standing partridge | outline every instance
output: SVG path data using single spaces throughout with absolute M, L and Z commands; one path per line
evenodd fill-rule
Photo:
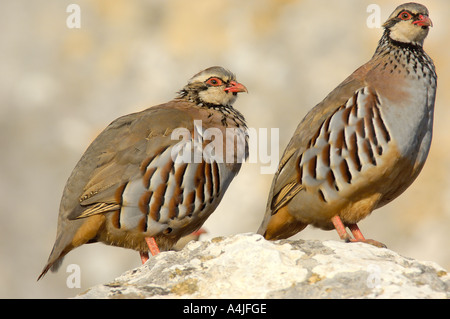
M 410 186 L 421 170 L 427 157 L 431 143 L 437 78 L 432 60 L 423 50 L 423 43 L 432 24 L 425 6 L 415 3 L 406 3 L 396 8 L 384 25 L 384 33 L 371 60 L 356 70 L 306 115 L 297 128 L 282 157 L 271 187 L 265 215 L 258 232 L 270 240 L 287 238 L 301 231 L 309 224 L 324 230 L 336 229 L 341 239 L 368 243 L 384 247 L 380 242 L 364 238 L 356 224 L 374 210 L 392 201 Z M 354 238 L 347 233 L 345 227 L 349 228 Z
M 237 82 L 233 73 L 221 67 L 211 67 L 195 75 L 172 101 L 121 117 L 112 122 L 90 145 L 76 166 L 66 184 L 61 201 L 56 240 L 47 263 L 39 277 L 44 276 L 49 269 L 56 271 L 67 253 L 79 246 L 87 243 L 100 242 L 110 245 L 138 250 L 144 263 L 148 258 L 148 250 L 154 255 L 161 250 L 170 250 L 180 238 L 198 230 L 219 204 L 231 181 L 237 174 L 248 153 L 247 128 L 243 115 L 232 107 L 239 92 L 247 92 L 245 86 Z

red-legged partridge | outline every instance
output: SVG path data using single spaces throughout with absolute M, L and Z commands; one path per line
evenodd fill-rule
M 354 72 L 307 114 L 297 128 L 281 159 L 271 187 L 265 215 L 258 232 L 268 240 L 287 238 L 302 230 L 309 224 L 325 230 L 336 228 L 341 239 L 348 241 L 361 241 L 380 246 L 385 246 L 373 240 L 365 239 L 356 224 L 376 209 L 390 202 L 407 189 L 419 174 L 426 160 L 431 145 L 437 77 L 432 59 L 423 51 L 423 43 L 432 24 L 426 7 L 415 2 L 398 6 L 383 26 L 385 30 L 372 59 Z M 347 233 L 345 227 L 351 229 L 354 239 Z
M 221 67 L 211 67 L 195 75 L 172 101 L 121 117 L 112 122 L 90 145 L 76 166 L 66 184 L 61 201 L 56 240 L 48 261 L 39 278 L 45 275 L 50 268 L 57 270 L 66 254 L 80 245 L 96 242 L 138 250 L 144 263 L 148 258 L 148 250 L 153 254 L 172 248 L 180 238 L 197 231 L 219 204 L 230 183 L 239 171 L 248 151 L 246 122 L 242 114 L 233 108 L 238 93 L 247 91 L 244 85 L 237 82 L 233 73 Z

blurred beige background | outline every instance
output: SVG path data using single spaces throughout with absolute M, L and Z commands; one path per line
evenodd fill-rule
M 86 245 L 67 255 L 59 274 L 50 273 L 39 283 L 36 279 L 45 263 L 54 242 L 60 197 L 67 178 L 89 143 L 106 125 L 119 116 L 170 100 L 193 74 L 211 65 L 223 65 L 236 73 L 238 80 L 246 85 L 250 93 L 239 97 L 236 106 L 246 117 L 251 128 L 280 128 L 280 156 L 302 116 L 347 76 L 372 56 L 383 30 L 366 25 L 368 4 L 375 3 L 380 6 L 382 23 L 402 1 L 322 0 L 147 0 L 71 0 L 3 0 L 0 5 L 0 151 L 0 298 L 60 298 L 73 296 L 96 284 L 103 283 L 140 264 L 139 253 L 100 244 Z M 450 270 L 450 127 L 450 108 L 449 22 L 450 0 L 421 0 L 429 8 L 434 25 L 424 47 L 434 60 L 439 77 L 433 145 L 427 164 L 416 182 L 398 199 L 361 222 L 360 226 L 366 237 L 377 239 L 402 255 L 422 260 L 432 260 Z M 204 238 L 256 231 L 262 219 L 272 176 L 260 174 L 261 163 L 246 163 L 230 187 L 220 206 L 204 226 L 209 232 Z M 66 8 L 73 2 L 81 7 L 81 29 L 68 29 Z M 335 232 L 326 232 L 308 227 L 295 238 L 339 240 Z M 68 289 L 66 268 L 71 263 L 81 267 L 81 288 Z

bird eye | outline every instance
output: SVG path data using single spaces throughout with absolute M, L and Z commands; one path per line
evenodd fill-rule
M 405 11 L 401 12 L 398 16 L 398 18 L 399 18 L 403 20 L 409 20 L 411 18 L 411 14 L 409 12 Z
M 211 78 L 206 81 L 206 84 L 213 86 L 219 86 L 223 84 L 222 80 L 218 78 L 214 78 L 216 77 L 212 78 Z

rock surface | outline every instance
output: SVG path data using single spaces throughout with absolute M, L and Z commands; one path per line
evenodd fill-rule
M 388 249 L 383 249 L 361 243 L 346 243 L 335 241 L 301 240 L 297 241 L 285 240 L 270 242 L 255 234 L 241 234 L 228 237 L 219 237 L 206 241 L 190 242 L 181 252 L 164 252 L 149 260 L 145 265 L 129 271 L 109 283 L 96 286 L 77 296 L 77 298 L 272 298 L 450 298 L 450 275 L 443 268 L 432 262 L 423 262 L 404 257 Z

